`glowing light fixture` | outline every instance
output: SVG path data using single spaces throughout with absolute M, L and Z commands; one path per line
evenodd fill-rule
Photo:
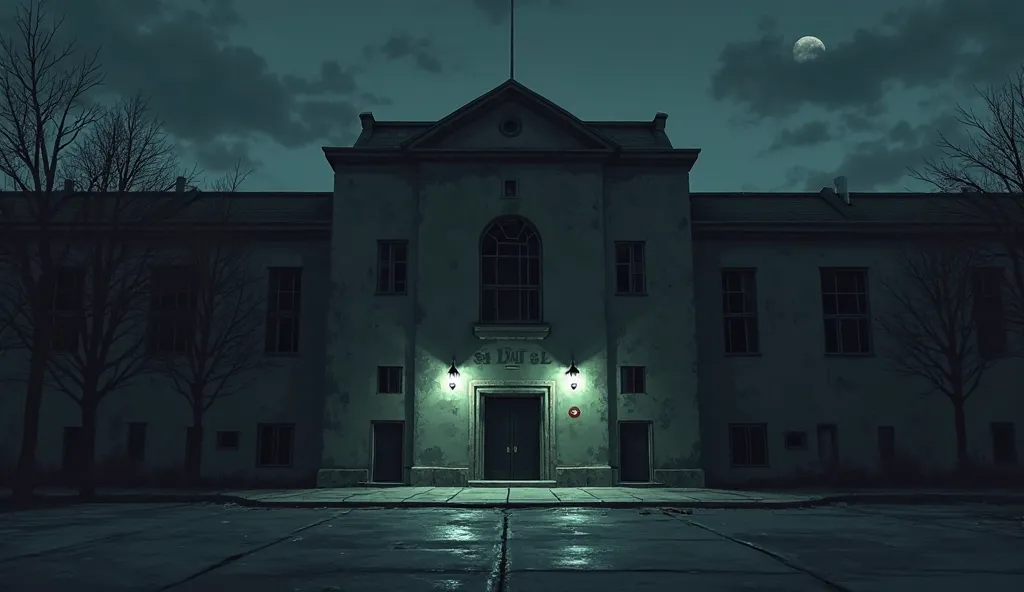
M 448 385 L 451 390 L 455 390 L 460 374 L 455 364 L 455 359 L 453 356 L 452 362 L 449 369 L 447 373 L 448 377 Z
M 570 366 L 566 373 L 565 373 L 568 378 L 570 384 L 570 388 L 575 391 L 578 386 L 578 379 L 580 372 L 576 365 L 575 366 L 574 358 L 571 358 Z

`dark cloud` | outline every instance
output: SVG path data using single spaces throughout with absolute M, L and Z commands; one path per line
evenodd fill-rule
M 354 138 L 358 115 L 369 103 L 385 101 L 358 87 L 358 67 L 324 60 L 315 76 L 283 75 L 272 70 L 264 57 L 252 48 L 230 43 L 229 32 L 243 22 L 231 0 L 198 0 L 190 3 L 166 0 L 49 0 L 45 6 L 55 15 L 64 15 L 63 34 L 76 40 L 81 51 L 101 47 L 100 59 L 106 76 L 103 92 L 119 95 L 142 94 L 149 98 L 151 108 L 165 122 L 165 129 L 202 158 L 201 165 L 211 170 L 227 163 L 226 152 L 233 157 L 245 154 L 243 146 L 265 138 L 290 148 L 326 141 L 347 141 Z
M 771 29 L 762 29 L 759 39 L 726 45 L 712 79 L 710 92 L 715 99 L 736 101 L 752 116 L 784 118 L 807 104 L 835 111 L 863 109 L 881 111 L 883 97 L 892 86 L 932 89 L 950 83 L 986 83 L 1000 80 L 1018 66 L 1024 53 L 1024 35 L 1020 34 L 1024 13 L 1024 3 L 1019 0 L 938 0 L 891 12 L 875 29 L 859 29 L 848 42 L 829 44 L 829 50 L 818 60 L 798 65 L 791 57 L 792 41 Z
M 511 4 L 509 0 L 472 0 L 473 7 L 482 12 L 489 22 L 493 25 L 501 24 L 508 20 L 510 13 Z M 517 0 L 516 6 L 517 10 L 524 7 L 539 6 L 548 6 L 563 7 L 571 4 L 574 0 Z
M 783 129 L 776 136 L 766 152 L 774 152 L 786 149 L 797 148 L 804 148 L 828 142 L 833 139 L 832 129 L 830 123 L 823 121 L 811 121 L 793 128 Z
M 791 185 L 800 185 L 804 190 L 815 191 L 826 185 L 830 185 L 835 177 L 843 175 L 848 177 L 851 190 L 867 191 L 891 188 L 908 178 L 908 166 L 920 166 L 927 158 L 941 157 L 941 151 L 936 144 L 938 132 L 955 141 L 963 131 L 953 116 L 946 115 L 916 126 L 903 120 L 892 126 L 882 135 L 856 144 L 848 151 L 840 165 L 833 171 L 816 171 L 801 167 L 794 167 L 787 172 L 787 181 Z
M 380 57 L 389 61 L 394 61 L 411 58 L 418 69 L 435 74 L 442 73 L 442 65 L 440 59 L 436 54 L 431 40 L 423 37 L 415 37 L 406 33 L 395 34 L 379 45 L 369 46 L 364 49 L 364 54 L 370 59 Z
M 233 169 L 238 164 L 242 170 L 253 170 L 261 168 L 262 162 L 251 157 L 248 144 L 240 141 L 222 141 L 219 140 L 192 147 L 191 151 L 204 166 L 214 171 L 224 171 Z

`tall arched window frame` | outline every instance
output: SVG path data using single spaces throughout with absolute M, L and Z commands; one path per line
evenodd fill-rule
M 492 221 L 482 234 L 480 245 L 480 319 L 482 323 L 499 324 L 529 324 L 542 322 L 542 261 L 541 238 L 535 227 L 527 219 L 517 216 L 505 216 Z

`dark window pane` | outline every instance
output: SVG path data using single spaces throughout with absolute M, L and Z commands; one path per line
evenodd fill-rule
M 511 289 L 502 289 L 497 291 L 497 321 L 515 321 L 519 320 L 520 305 L 519 290 Z
M 823 294 L 822 301 L 823 311 L 825 315 L 834 315 L 839 314 L 839 310 L 837 298 L 834 294 Z
M 519 260 L 511 258 L 499 258 L 497 261 L 497 285 L 506 286 L 514 286 L 519 285 L 520 281 L 519 276 Z
M 645 291 L 645 287 L 644 276 L 639 273 L 634 273 L 632 276 L 632 285 L 631 289 L 632 293 L 637 294 L 643 294 Z
M 858 314 L 863 311 L 859 310 L 859 299 L 857 295 L 853 294 L 841 294 L 837 296 L 837 304 L 838 314 L 847 315 Z
M 497 311 L 496 290 L 491 288 L 486 288 L 482 290 L 481 297 L 481 313 L 482 321 L 487 322 L 495 322 L 497 319 Z
M 497 255 L 497 241 L 490 237 L 486 237 L 482 242 L 481 249 L 482 255 L 489 256 L 493 256 Z
M 759 337 L 757 321 L 757 317 L 747 317 L 745 319 L 747 342 L 747 348 L 745 353 L 757 353 L 759 350 Z
M 407 245 L 404 243 L 398 243 L 393 246 L 393 260 L 397 263 L 405 263 L 407 260 Z
M 861 347 L 859 326 L 860 322 L 859 319 L 842 319 L 839 321 L 840 343 L 840 351 L 843 353 L 856 353 L 861 351 Z
M 396 262 L 394 266 L 394 274 L 396 286 L 399 282 L 400 283 L 404 284 L 406 279 L 406 262 Z
M 749 441 L 750 449 L 750 464 L 755 465 L 767 465 L 766 433 L 763 427 L 753 425 L 750 429 Z
M 628 293 L 630 288 L 630 273 L 628 265 L 616 265 L 616 291 L 620 293 Z
M 644 256 L 643 258 L 644 253 L 643 244 L 632 245 L 632 262 L 634 266 L 642 268 L 643 264 Z
M 491 257 L 483 257 L 481 264 L 481 280 L 484 285 L 494 285 L 496 282 L 496 260 Z
M 540 260 L 535 258 L 527 259 L 528 270 L 529 270 L 527 282 L 528 286 L 540 286 Z
M 526 320 L 533 322 L 539 322 L 541 318 L 540 290 L 530 290 L 528 293 L 530 314 Z

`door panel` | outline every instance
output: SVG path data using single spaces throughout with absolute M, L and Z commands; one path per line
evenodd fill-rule
M 523 397 L 514 401 L 512 416 L 513 435 L 512 480 L 540 480 L 540 399 L 536 397 Z
M 620 480 L 620 481 L 637 483 L 650 482 L 651 478 L 650 470 L 651 466 L 649 432 L 650 424 L 646 422 L 630 421 L 619 423 Z
M 511 463 L 512 430 L 511 419 L 512 411 L 510 399 L 491 397 L 486 397 L 484 404 L 483 414 L 484 438 L 484 480 L 512 480 Z
M 817 435 L 819 460 L 823 469 L 828 470 L 832 470 L 837 467 L 839 458 L 838 451 L 838 441 L 837 426 L 834 424 L 819 424 L 817 427 Z
M 400 422 L 379 422 L 373 424 L 374 449 L 373 454 L 372 481 L 380 483 L 400 483 L 404 481 L 403 474 L 404 423 Z

